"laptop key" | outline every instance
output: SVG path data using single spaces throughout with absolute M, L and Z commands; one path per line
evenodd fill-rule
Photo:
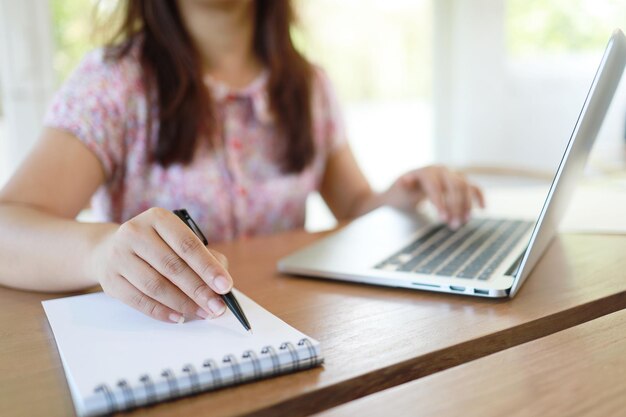
M 519 222 L 517 228 L 512 235 L 505 247 L 503 248 L 478 277 L 479 280 L 487 280 L 502 262 L 510 252 L 518 241 L 526 231 L 530 228 L 531 224 L 527 223 Z
M 426 264 L 415 270 L 416 272 L 427 273 L 431 273 L 441 266 L 448 260 L 455 260 L 452 256 L 465 242 L 479 230 L 479 226 L 485 221 L 481 220 L 471 225 L 468 225 L 458 231 L 453 235 L 455 240 L 443 247 L 440 253 L 428 260 Z
M 501 221 L 502 228 L 498 229 L 495 239 L 491 236 L 492 240 L 487 247 L 483 250 L 481 254 L 477 256 L 458 274 L 456 276 L 460 278 L 477 278 L 484 267 L 510 235 L 510 234 L 517 226 L 519 222 L 511 221 Z
M 397 268 L 409 262 L 414 258 L 414 254 L 419 247 L 445 227 L 443 225 L 439 225 L 434 227 L 426 233 L 418 238 L 414 241 L 402 249 L 383 261 L 374 267 L 377 268 L 384 268 L 390 264 L 397 264 Z M 408 258 L 405 262 L 404 258 Z
M 530 223 L 526 222 L 496 219 L 474 219 L 457 231 L 453 231 L 444 225 L 436 226 L 385 260 L 379 263 L 375 268 L 394 271 L 413 272 L 425 274 L 484 280 L 489 278 L 495 269 L 503 260 L 522 234 L 530 227 Z

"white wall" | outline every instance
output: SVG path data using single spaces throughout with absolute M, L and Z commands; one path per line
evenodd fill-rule
M 435 138 L 437 159 L 456 165 L 481 165 L 523 168 L 541 171 L 554 171 L 571 133 L 602 54 L 601 50 L 587 55 L 565 56 L 547 56 L 525 61 L 511 57 L 505 47 L 505 0 L 443 0 L 436 2 L 437 39 L 435 97 Z M 626 114 L 626 95 L 621 87 L 598 141 L 598 148 L 615 148 L 623 142 L 624 119 Z
M 0 0 L 0 79 L 4 112 L 2 149 L 0 149 L 0 184 L 19 164 L 39 136 L 41 129 L 41 123 L 47 106 L 55 88 L 53 65 L 53 55 L 54 49 L 49 6 L 47 1 L 35 0 Z

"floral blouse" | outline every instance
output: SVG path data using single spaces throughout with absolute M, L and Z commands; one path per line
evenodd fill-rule
M 147 138 L 147 103 L 141 69 L 136 53 L 131 53 L 118 62 L 105 60 L 103 50 L 99 49 L 88 54 L 53 99 L 45 120 L 46 126 L 67 131 L 83 143 L 99 159 L 107 179 L 92 197 L 92 208 L 100 221 L 124 222 L 151 207 L 162 207 L 168 209 L 186 208 L 210 241 L 215 242 L 261 234 L 266 234 L 304 226 L 306 196 L 319 188 L 328 156 L 345 143 L 344 125 L 333 88 L 324 72 L 316 67 L 312 91 L 312 113 L 314 141 L 316 152 L 313 162 L 300 174 L 283 174 L 274 159 L 275 151 L 284 138 L 278 135 L 266 92 L 267 71 L 246 87 L 236 90 L 207 77 L 205 83 L 213 99 L 218 128 L 215 143 L 221 144 L 213 149 L 204 141 L 199 145 L 192 161 L 187 165 L 175 164 L 165 168 L 149 160 L 146 150 L 148 143 L 156 140 L 156 133 Z

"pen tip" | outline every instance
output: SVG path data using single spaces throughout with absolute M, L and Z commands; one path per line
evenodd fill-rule
M 249 331 L 248 332 L 252 335 L 253 335 L 253 332 L 251 328 L 247 330 Z

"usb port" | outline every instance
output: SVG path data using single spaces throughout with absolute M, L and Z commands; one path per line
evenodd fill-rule
M 478 289 L 474 289 L 474 293 L 476 294 L 483 295 L 489 295 L 489 290 Z
M 465 287 L 463 286 L 449 286 L 450 289 L 454 291 L 461 292 L 465 292 Z

